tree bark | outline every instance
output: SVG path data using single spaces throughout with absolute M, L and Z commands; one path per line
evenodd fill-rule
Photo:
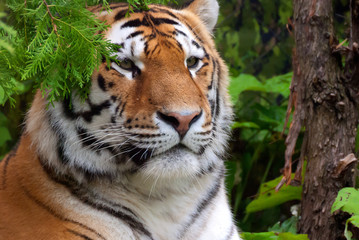
M 293 59 L 294 74 L 291 93 L 295 110 L 292 125 L 287 138 L 287 143 L 286 161 L 293 148 L 287 149 L 295 143 L 301 126 L 305 127 L 304 139 L 305 139 L 301 154 L 301 159 L 307 159 L 307 164 L 302 195 L 301 216 L 299 224 L 299 232 L 308 234 L 310 240 L 332 240 L 343 239 L 344 228 L 335 216 L 329 212 L 340 188 L 354 186 L 355 182 L 356 159 L 354 155 L 356 130 L 358 122 L 358 115 L 356 98 L 358 93 L 352 86 L 354 75 L 352 70 L 349 74 L 344 74 L 339 53 L 334 50 L 336 45 L 334 33 L 332 0 L 293 0 L 294 12 L 293 20 L 295 31 L 295 40 L 296 48 Z

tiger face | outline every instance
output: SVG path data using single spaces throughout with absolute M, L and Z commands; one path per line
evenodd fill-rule
M 110 24 L 111 28 L 104 34 L 107 39 L 118 46 L 118 51 L 112 56 L 119 61 L 109 63 L 104 62 L 93 75 L 91 91 L 86 102 L 82 102 L 74 95 L 71 100 L 73 106 L 70 108 L 70 99 L 66 99 L 63 103 L 56 103 L 54 108 L 49 111 L 50 124 L 58 134 L 58 138 L 65 139 L 58 147 L 57 154 L 60 158 L 61 169 L 83 172 L 92 177 L 106 175 L 113 177 L 119 174 L 130 172 L 156 178 L 167 178 L 195 176 L 209 172 L 222 163 L 221 156 L 224 149 L 232 113 L 227 92 L 227 69 L 216 51 L 210 34 L 216 21 L 209 14 L 202 16 L 200 6 L 193 4 L 183 10 L 174 10 L 163 6 L 151 5 L 149 11 L 131 13 L 129 17 L 125 17 L 128 7 L 123 4 L 114 4 L 110 13 L 97 8 L 91 9 L 100 19 Z M 219 11 L 217 3 L 213 11 Z

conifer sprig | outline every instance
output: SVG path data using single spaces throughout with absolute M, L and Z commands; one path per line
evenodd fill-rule
M 89 0 L 8 0 L 6 4 L 10 13 L 5 22 L 1 21 L 4 17 L 4 13 L 0 13 L 0 104 L 2 104 L 7 100 L 13 101 L 11 96 L 17 93 L 17 86 L 23 81 L 32 81 L 34 88 L 40 88 L 47 97 L 50 103 L 68 96 L 74 91 L 83 98 L 87 97 L 91 83 L 91 77 L 94 71 L 100 64 L 105 57 L 108 62 L 112 54 L 119 47 L 105 40 L 100 33 L 105 31 L 109 26 L 97 19 L 94 14 L 85 8 L 93 5 L 102 4 L 104 10 L 110 11 L 108 1 Z M 129 11 L 135 9 L 147 10 L 150 3 L 167 3 L 172 0 L 127 0 L 129 4 Z

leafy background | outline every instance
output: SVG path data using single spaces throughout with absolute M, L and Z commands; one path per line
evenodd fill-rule
M 233 134 L 226 164 L 228 169 L 226 183 L 233 211 L 239 227 L 242 228 L 244 239 L 307 239 L 306 235 L 296 235 L 296 228 L 298 209 L 301 197 L 301 186 L 285 186 L 278 192 L 273 191 L 281 178 L 281 169 L 284 164 L 285 139 L 287 130 L 282 134 L 288 101 L 290 81 L 292 76 L 291 63 L 291 55 L 294 44 L 292 34 L 293 30 L 290 19 L 292 15 L 292 2 L 288 0 L 220 0 L 221 12 L 215 32 L 215 40 L 218 48 L 227 63 L 230 70 L 231 80 L 229 91 L 232 99 L 236 115 L 233 127 Z M 32 77 L 24 81 L 18 81 L 18 76 L 10 76 L 16 81 L 8 83 L 8 87 L 14 90 L 10 97 L 15 101 L 6 101 L 4 105 L 0 107 L 0 159 L 4 156 L 16 142 L 21 132 L 23 119 L 32 99 L 34 92 L 31 87 L 36 83 Z M 335 17 L 335 24 L 339 41 L 345 40 L 347 33 L 347 25 L 349 18 L 348 8 L 349 0 L 334 1 Z M 12 30 L 2 28 L 4 22 L 11 22 L 4 14 L 7 10 L 4 3 L 0 3 L 0 33 L 7 35 L 16 34 Z M 333 211 L 340 209 L 349 211 L 345 204 L 339 205 Z M 0 96 L 2 91 L 6 90 L 6 86 L 0 84 Z M 4 52 L 5 45 L 0 43 L 0 53 Z M 298 158 L 299 148 L 294 153 L 293 159 Z M 172 3 L 176 7 L 180 6 L 185 1 L 178 1 L 178 6 Z M 351 222 L 359 221 L 354 217 Z

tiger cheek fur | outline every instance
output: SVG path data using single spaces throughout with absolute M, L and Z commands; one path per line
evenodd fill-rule
M 210 35 L 218 17 L 218 3 L 214 0 L 193 0 L 185 9 L 177 10 L 153 4 L 147 12 L 135 12 L 126 18 L 127 4 L 119 3 L 111 5 L 112 12 L 103 11 L 101 7 L 90 8 L 101 20 L 108 22 L 112 27 L 103 35 L 119 47 L 114 56 L 118 61 L 103 64 L 94 72 L 89 97 L 84 103 L 76 95 L 47 107 L 47 102 L 38 91 L 26 121 L 26 129 L 17 148 L 1 162 L 0 215 L 9 216 L 6 220 L 0 218 L 0 239 L 113 239 L 190 240 L 194 239 L 211 240 L 235 240 L 240 239 L 227 202 L 224 185 L 224 170 L 223 156 L 228 138 L 232 116 L 230 100 L 226 89 L 228 84 L 227 68 L 215 48 Z

